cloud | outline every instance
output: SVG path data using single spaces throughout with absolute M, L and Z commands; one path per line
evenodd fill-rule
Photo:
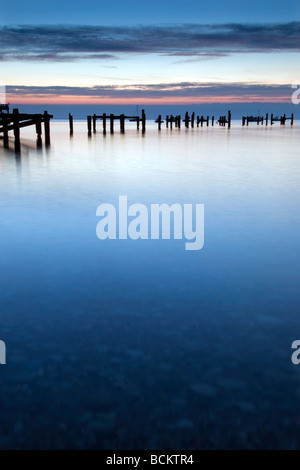
M 116 54 L 133 53 L 155 53 L 172 56 L 178 56 L 219 57 L 227 54 L 251 52 L 292 51 L 300 51 L 300 21 L 282 24 L 262 24 L 186 25 L 117 27 L 97 26 L 6 26 L 0 27 L 0 54 L 1 60 L 47 60 L 56 61 L 89 58 L 93 60 L 109 60 L 115 58 Z
M 272 84 L 268 85 L 263 84 L 233 83 L 223 84 L 211 82 L 207 83 L 189 82 L 177 82 L 179 83 L 126 85 L 119 86 L 115 85 L 109 86 L 79 87 L 75 87 L 55 86 L 51 87 L 33 86 L 7 86 L 6 89 L 8 95 L 12 98 L 31 96 L 32 97 L 39 97 L 44 96 L 49 98 L 54 97 L 75 97 L 77 96 L 90 98 L 125 99 L 145 98 L 150 99 L 193 98 L 201 98 L 228 97 L 235 96 L 246 100 L 256 98 L 280 98 L 289 99 L 291 94 L 291 84 L 279 85 Z
M 13 61 L 17 61 L 42 62 L 46 61 L 59 62 L 71 62 L 79 60 L 86 60 L 88 59 L 93 61 L 96 60 L 105 60 L 118 59 L 117 57 L 111 54 L 81 54 L 75 53 L 71 54 L 62 53 L 64 54 L 50 53 L 37 53 L 33 54 L 29 53 L 21 55 L 18 53 L 14 53 L 8 54 L 4 53 L 0 53 L 0 62 Z

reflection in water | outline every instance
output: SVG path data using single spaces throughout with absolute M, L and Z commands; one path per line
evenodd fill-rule
M 300 390 L 299 371 L 291 361 L 291 345 L 299 333 L 299 193 L 298 124 L 293 128 L 243 128 L 233 125 L 231 130 L 216 128 L 162 130 L 149 126 L 144 137 L 128 126 L 125 136 L 97 133 L 88 141 L 85 123 L 75 123 L 73 139 L 69 138 L 68 123 L 52 124 L 52 149 L 23 151 L 19 161 L 10 153 L 0 151 L 0 175 L 1 237 L 0 252 L 1 286 L 0 337 L 6 344 L 7 365 L 1 367 L 1 425 L 0 448 L 194 449 L 203 448 L 297 448 L 300 419 L 296 406 Z M 200 252 L 186 252 L 183 240 L 98 240 L 96 236 L 96 209 L 103 201 L 117 205 L 119 195 L 127 195 L 129 203 L 203 203 L 205 207 L 205 246 Z

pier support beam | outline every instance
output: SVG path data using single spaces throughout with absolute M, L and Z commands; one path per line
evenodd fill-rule
M 7 127 L 7 119 L 4 115 L 2 118 L 3 132 L 4 148 L 7 149 L 9 148 L 8 128 Z
M 120 116 L 120 131 L 123 135 L 125 132 L 125 115 L 123 114 L 121 115 Z
M 146 115 L 144 109 L 142 111 L 142 132 L 145 133 L 146 129 Z
M 107 119 L 106 113 L 103 113 L 102 119 L 103 121 L 103 135 L 106 135 L 106 117 Z
M 13 109 L 13 126 L 15 142 L 15 153 L 19 154 L 21 150 L 20 141 L 20 136 L 19 117 L 19 113 L 18 109 Z
M 87 121 L 88 133 L 88 137 L 91 137 L 92 135 L 92 118 L 89 114 L 89 116 L 87 116 Z
M 38 118 L 36 120 L 36 124 L 37 142 L 37 148 L 41 148 L 42 146 L 42 125 L 41 120 L 42 119 Z
M 228 114 L 228 128 L 231 128 L 231 112 L 229 109 Z
M 47 111 L 44 111 L 44 123 L 45 141 L 45 145 L 46 147 L 50 147 L 50 119 Z
M 69 124 L 70 136 L 73 136 L 73 117 L 69 112 Z

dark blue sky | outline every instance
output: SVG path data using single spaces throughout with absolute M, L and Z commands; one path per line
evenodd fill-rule
M 253 0 L 249 1 L 233 0 L 222 1 L 216 0 L 211 1 L 193 0 L 186 2 L 182 0 L 153 0 L 149 2 L 138 0 L 124 0 L 120 1 L 102 0 L 75 1 L 71 0 L 54 0 L 47 2 L 32 0 L 0 0 L 0 24 L 64 24 L 109 25 L 175 23 L 198 23 L 257 22 L 261 23 L 295 21 L 300 20 L 300 0 Z
M 153 0 L 149 2 L 138 0 L 54 0 L 47 2 L 39 0 L 0 0 L 0 82 L 7 87 L 7 101 L 21 103 L 36 103 L 40 102 L 86 104 L 90 102 L 124 104 L 190 103 L 261 102 L 291 102 L 292 84 L 300 80 L 300 0 L 229 0 L 225 1 L 215 0 Z

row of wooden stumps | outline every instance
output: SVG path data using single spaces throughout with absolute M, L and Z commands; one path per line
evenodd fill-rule
M 224 114 L 224 116 L 220 116 L 218 122 L 219 125 L 225 127 L 227 123 L 229 129 L 230 127 L 231 129 L 231 119 L 232 119 L 231 115 L 231 111 L 228 111 L 227 118 Z
M 120 133 L 123 134 L 125 133 L 125 121 L 129 120 L 136 123 L 138 131 L 142 125 L 142 132 L 145 133 L 146 129 L 146 115 L 144 110 L 142 110 L 142 116 L 127 116 L 123 114 L 117 116 L 113 114 L 108 115 L 104 113 L 101 115 L 95 115 L 97 114 L 87 116 L 87 120 L 88 136 L 91 137 L 93 132 L 95 134 L 97 130 L 97 120 L 101 120 L 103 127 L 103 134 L 106 135 L 107 131 L 107 123 L 109 126 L 110 134 L 114 134 L 114 122 L 119 120 L 120 124 Z M 71 115 L 69 115 L 70 135 L 74 134 L 73 133 L 73 119 Z
M 249 125 L 249 123 L 253 122 L 257 123 L 257 125 L 261 124 L 263 126 L 264 122 L 267 127 L 269 123 L 269 114 L 267 113 L 265 117 L 261 116 L 243 116 L 242 121 L 242 126 Z M 275 121 L 276 122 L 280 122 L 280 125 L 285 125 L 286 121 L 290 120 L 291 127 L 292 125 L 293 127 L 294 119 L 294 114 L 290 114 L 292 115 L 290 117 L 286 117 L 286 114 L 280 117 L 274 117 L 271 113 L 270 124 L 273 125 Z
M 50 146 L 50 119 L 54 117 L 48 114 L 47 110 L 42 114 L 25 114 L 19 113 L 19 109 L 13 109 L 13 113 L 0 113 L 0 135 L 3 134 L 3 138 L 4 148 L 9 149 L 9 131 L 13 131 L 14 135 L 14 145 L 15 153 L 19 154 L 21 150 L 20 131 L 21 128 L 32 126 L 35 126 L 37 137 L 37 148 L 42 148 L 42 124 L 44 124 L 45 140 L 45 146 L 48 147 Z
M 172 116 L 166 115 L 166 128 L 172 128 L 174 123 L 176 128 L 181 128 L 181 123 L 184 123 L 185 128 L 189 128 L 189 124 L 193 128 L 195 128 L 195 122 L 198 128 L 201 125 L 203 128 L 204 122 L 208 128 L 210 121 L 209 115 L 208 117 L 199 116 L 195 117 L 194 111 L 191 116 L 191 118 L 187 111 L 183 120 L 180 115 L 175 116 L 171 115 Z M 231 111 L 228 112 L 228 117 L 224 116 L 221 116 L 218 121 L 218 124 L 222 126 L 228 124 L 229 129 L 231 126 Z M 161 126 L 163 122 L 161 115 L 159 115 L 155 122 L 158 124 L 158 130 L 161 130 Z M 211 125 L 214 126 L 215 119 L 212 115 L 211 121 Z
M 203 116 L 195 118 L 195 113 L 193 112 L 191 116 L 191 118 L 187 112 L 182 120 L 180 115 L 175 116 L 171 115 L 171 116 L 167 115 L 166 118 L 166 128 L 170 128 L 172 129 L 174 123 L 176 128 L 181 128 L 181 122 L 183 122 L 186 128 L 189 128 L 189 123 L 193 129 L 195 125 L 195 122 L 198 128 L 201 123 L 201 128 L 205 122 L 208 127 L 209 123 L 209 117 L 208 115 L 205 119 Z M 162 121 L 161 116 L 160 114 L 156 122 L 159 124 L 159 130 L 161 129 L 161 125 Z M 212 117 L 212 125 L 214 125 L 214 117 Z

